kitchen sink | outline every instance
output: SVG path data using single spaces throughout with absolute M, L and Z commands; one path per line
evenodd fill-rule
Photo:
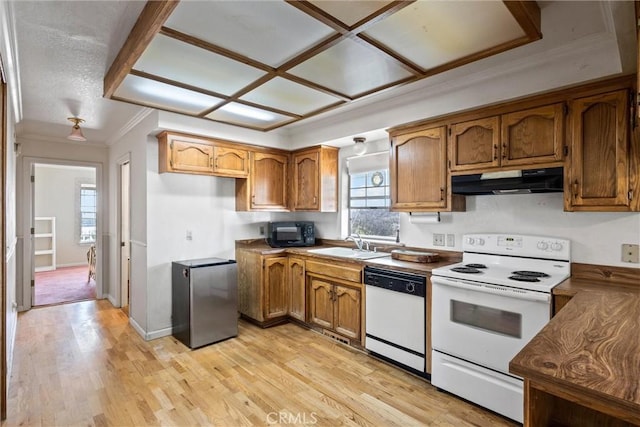
M 389 253 L 381 252 L 375 252 L 363 250 L 349 248 L 343 247 L 330 247 L 328 248 L 324 248 L 314 249 L 308 250 L 309 253 L 338 257 L 353 259 L 369 259 L 378 258 L 382 257 L 389 256 Z

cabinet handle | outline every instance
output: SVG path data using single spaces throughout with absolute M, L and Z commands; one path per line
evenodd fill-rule
M 330 300 L 333 301 L 334 301 L 334 291 L 332 290 L 329 291 Z
M 443 201 L 444 199 L 444 189 L 442 186 L 440 189 L 440 200 Z
M 315 205 L 317 202 L 317 198 L 315 195 L 313 198 L 313 204 Z
M 497 144 L 494 144 L 493 149 L 494 147 L 494 160 L 497 160 L 498 159 L 497 152 L 498 148 Z
M 573 192 L 574 198 L 577 198 L 578 196 L 578 184 L 579 186 L 578 180 L 575 180 L 573 184 Z
M 506 159 L 507 155 L 507 147 L 506 143 L 503 143 L 502 146 L 502 159 Z

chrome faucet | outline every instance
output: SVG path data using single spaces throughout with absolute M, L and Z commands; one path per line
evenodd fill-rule
M 356 245 L 358 250 L 362 250 L 363 246 L 363 241 L 359 233 L 354 233 L 351 235 L 346 237 L 344 241 L 349 241 L 349 240 L 353 241 Z

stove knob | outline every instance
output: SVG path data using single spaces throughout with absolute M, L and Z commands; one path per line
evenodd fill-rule
M 486 241 L 482 238 L 478 238 L 477 240 L 477 244 L 481 246 L 483 246 L 485 242 Z
M 551 249 L 554 251 L 559 251 L 563 249 L 563 244 L 559 242 L 554 242 L 553 244 L 552 242 Z
M 541 241 L 537 243 L 537 248 L 541 250 L 547 250 L 549 246 L 547 242 Z
M 415 284 L 411 282 L 410 281 L 407 285 L 406 283 L 406 291 L 410 293 L 414 293 L 415 291 Z
M 470 245 L 474 245 L 475 243 L 475 239 L 471 237 L 467 238 L 467 243 Z

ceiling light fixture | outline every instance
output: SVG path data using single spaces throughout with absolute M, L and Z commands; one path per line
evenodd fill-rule
M 360 156 L 366 153 L 367 149 L 365 145 L 366 138 L 362 137 L 354 137 L 353 139 L 355 144 L 353 150 L 354 154 Z
M 86 141 L 86 139 L 82 133 L 81 129 L 79 125 L 79 124 L 84 122 L 84 120 L 80 118 L 76 117 L 70 117 L 67 119 L 75 124 L 73 125 L 71 133 L 67 137 L 67 139 L 75 141 Z

